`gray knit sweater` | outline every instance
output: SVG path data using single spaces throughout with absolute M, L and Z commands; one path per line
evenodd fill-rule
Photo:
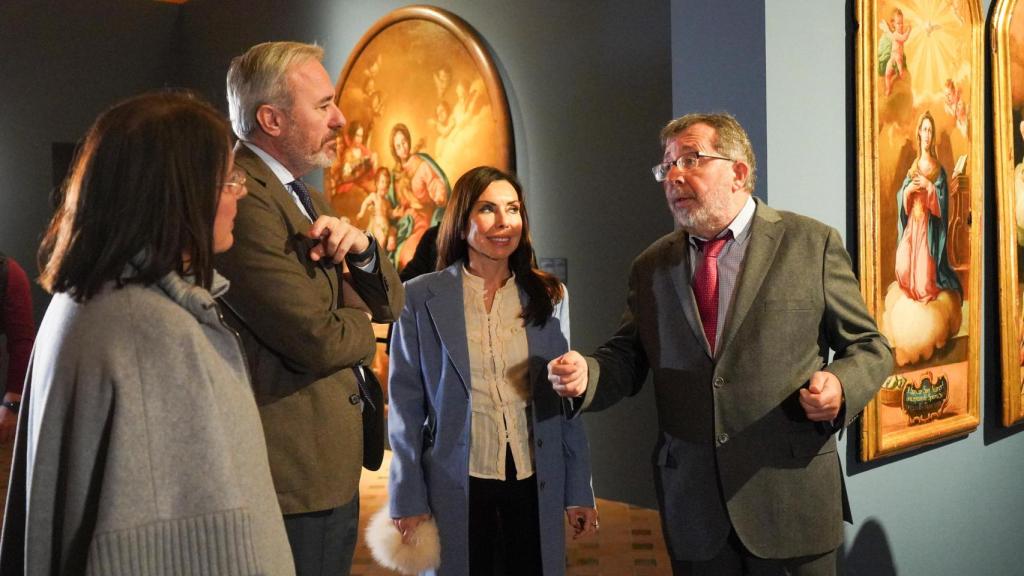
M 171 273 L 154 286 L 110 287 L 83 305 L 64 294 L 55 294 L 40 327 L 31 368 L 31 405 L 26 427 L 28 445 L 26 574 L 162 575 L 267 575 L 294 574 L 293 563 L 270 474 L 262 428 L 236 335 L 223 325 L 212 294 Z M 218 295 L 227 289 L 227 282 L 217 275 L 212 292 Z

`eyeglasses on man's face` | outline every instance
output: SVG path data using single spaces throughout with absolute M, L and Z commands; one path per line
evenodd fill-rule
M 701 165 L 702 159 L 717 159 L 732 162 L 736 160 L 727 157 L 705 153 L 700 151 L 684 154 L 671 161 L 661 163 L 652 167 L 652 172 L 657 182 L 664 182 L 667 178 L 673 164 L 680 170 L 691 170 Z

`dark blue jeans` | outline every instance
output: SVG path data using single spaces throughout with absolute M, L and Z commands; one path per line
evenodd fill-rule
M 334 509 L 307 513 L 285 515 L 284 520 L 286 531 L 293 554 L 297 576 L 346 576 L 350 573 L 358 532 L 359 508 L 359 495 L 357 491 L 352 501 Z

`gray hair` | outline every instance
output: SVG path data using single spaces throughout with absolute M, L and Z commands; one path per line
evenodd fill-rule
M 234 133 L 240 140 L 247 140 L 257 127 L 256 113 L 260 106 L 268 104 L 285 108 L 291 106 L 291 97 L 285 74 L 291 66 L 313 59 L 321 62 L 325 51 L 317 45 L 294 42 L 267 42 L 253 46 L 243 54 L 234 58 L 228 70 L 226 83 L 229 114 Z
M 681 133 L 692 126 L 698 124 L 707 125 L 715 131 L 715 136 L 712 144 L 717 152 L 735 160 L 741 160 L 749 166 L 749 172 L 744 186 L 748 192 L 753 192 L 756 179 L 756 159 L 747 133 L 733 115 L 724 113 L 693 113 L 682 116 L 669 122 L 660 132 L 660 138 L 663 149 L 672 140 Z

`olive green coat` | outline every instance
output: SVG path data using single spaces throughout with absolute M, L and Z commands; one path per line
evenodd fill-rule
M 239 201 L 232 248 L 217 258 L 215 267 L 232 282 L 232 289 L 224 300 L 226 318 L 240 333 L 250 368 L 252 383 L 266 436 L 272 476 L 283 514 L 326 510 L 348 503 L 356 493 L 362 464 L 362 418 L 359 405 L 349 400 L 359 392 L 352 366 L 370 364 L 375 352 L 375 337 L 369 320 L 362 310 L 343 307 L 339 277 L 341 266 L 325 267 L 307 258 L 311 241 L 302 235 L 311 225 L 290 194 L 266 164 L 242 143 L 236 146 L 235 164 L 246 171 L 248 195 Z M 394 322 L 402 308 L 405 293 L 393 266 L 382 252 L 377 253 L 378 273 L 371 274 L 352 268 L 353 286 L 378 322 Z M 315 208 L 322 214 L 332 214 L 331 208 L 315 190 L 312 195 Z

